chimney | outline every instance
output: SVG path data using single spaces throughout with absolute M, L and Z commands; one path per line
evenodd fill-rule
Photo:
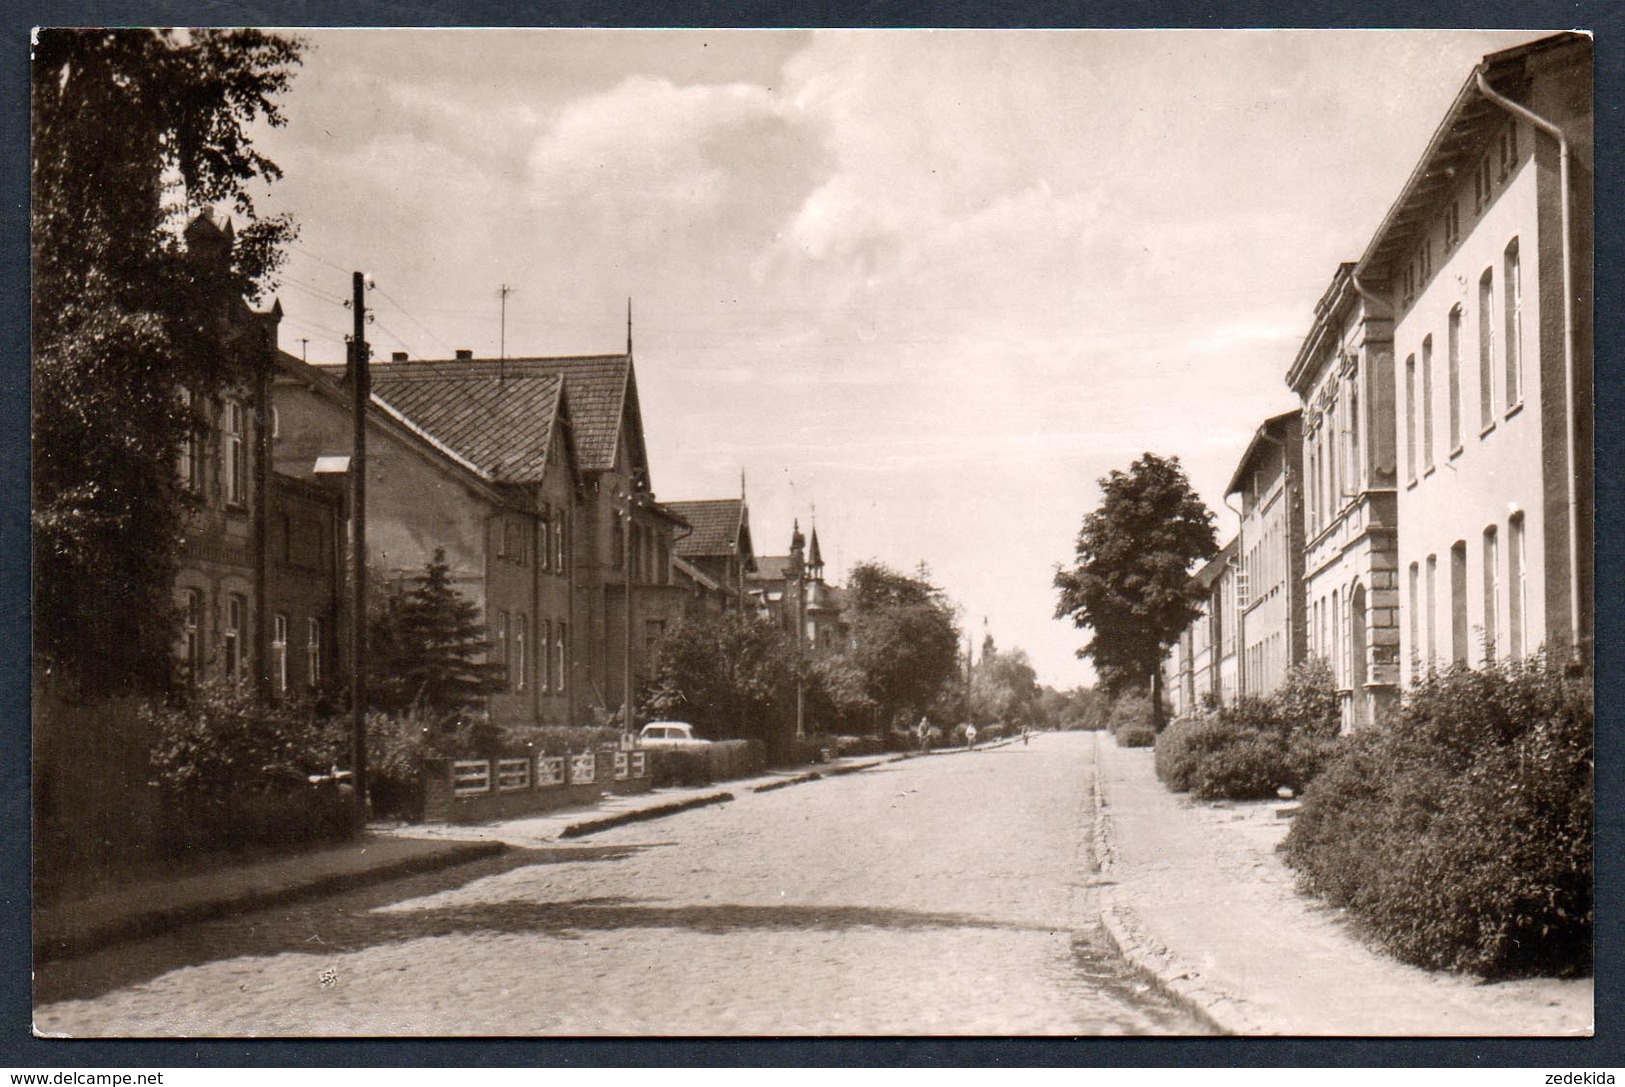
M 390 359 L 394 362 L 403 362 L 408 360 L 408 353 L 404 351 L 393 351 Z
M 473 353 L 471 349 L 456 349 L 455 354 L 456 359 L 462 361 L 471 361 L 473 358 Z

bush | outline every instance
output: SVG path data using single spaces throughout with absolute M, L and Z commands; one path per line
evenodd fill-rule
M 1120 746 L 1150 746 L 1155 737 L 1155 723 L 1152 704 L 1148 696 L 1143 691 L 1131 690 L 1120 695 L 1113 701 L 1107 719 L 1107 727 L 1116 735 Z M 1151 732 L 1152 741 L 1125 743 L 1121 733 L 1125 730 L 1131 730 L 1137 738 L 1141 732 Z
M 841 735 L 834 737 L 836 754 L 841 757 L 881 755 L 888 750 L 886 741 L 878 737 Z M 902 743 L 918 743 L 911 733 L 902 733 Z
M 1337 695 L 1329 667 L 1315 658 L 1292 668 L 1278 689 L 1267 698 L 1245 696 L 1228 706 L 1210 700 L 1201 710 L 1173 722 L 1156 741 L 1158 777 L 1173 791 L 1187 791 L 1202 799 L 1267 799 L 1284 785 L 1299 793 L 1339 749 Z
M 1126 725 L 1113 731 L 1113 735 L 1118 746 L 1128 748 L 1144 748 L 1153 747 L 1157 739 L 1157 735 L 1152 727 L 1136 723 Z
M 729 740 L 688 748 L 648 748 L 653 787 L 682 786 L 701 786 L 762 773 L 766 767 L 766 747 L 758 740 Z
M 143 723 L 155 737 L 149 760 L 168 814 L 169 851 L 218 848 L 235 849 L 258 844 L 289 844 L 320 838 L 343 837 L 351 831 L 350 804 L 333 783 L 331 772 L 338 759 L 332 736 L 305 707 L 295 702 L 263 703 L 244 688 L 208 684 L 175 705 L 147 705 L 142 712 Z
M 1592 888 L 1593 714 L 1590 689 L 1544 658 L 1474 671 L 1461 667 L 1423 679 L 1409 694 L 1393 726 L 1358 735 L 1346 743 L 1309 790 L 1283 847 L 1304 888 L 1350 910 L 1360 928 L 1402 960 L 1425 967 L 1469 971 L 1493 977 L 1589 972 L 1594 905 Z

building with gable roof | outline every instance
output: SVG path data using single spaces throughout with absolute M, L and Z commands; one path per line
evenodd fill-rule
M 717 610 L 743 610 L 746 600 L 745 587 L 747 577 L 758 572 L 750 530 L 748 506 L 742 494 L 741 498 L 666 502 L 665 506 L 683 519 L 691 530 L 677 537 L 674 550 L 676 572 L 693 584 Z
M 843 590 L 828 582 L 816 526 L 812 530 L 810 541 L 801 531 L 798 519 L 793 526 L 789 555 L 758 557 L 756 573 L 747 577 L 746 588 L 757 614 L 778 622 L 789 632 L 800 632 L 803 643 L 824 649 L 843 648 L 848 642 L 848 629 L 842 618 Z
M 1243 694 L 1263 696 L 1276 690 L 1290 667 L 1303 660 L 1307 652 L 1303 571 L 1303 529 L 1301 504 L 1302 452 L 1301 412 L 1296 410 L 1271 417 L 1258 427 L 1236 468 L 1226 490 L 1226 500 L 1239 495 L 1241 505 L 1236 580 L 1238 690 Z
M 1592 179 L 1594 174 L 1591 38 L 1566 32 L 1489 55 L 1469 75 L 1348 280 L 1392 327 L 1392 384 L 1396 397 L 1398 564 L 1406 615 L 1398 630 L 1403 678 L 1412 680 L 1433 666 L 1519 658 L 1544 645 L 1591 661 L 1594 615 Z
M 552 678 L 573 693 L 573 721 L 587 723 L 590 716 L 618 715 L 652 673 L 654 654 L 666 628 L 685 608 L 685 593 L 672 579 L 673 539 L 687 527 L 682 517 L 655 500 L 651 487 L 633 359 L 629 320 L 627 351 L 609 355 L 480 359 L 462 350 L 452 359 L 379 361 L 372 366 L 375 399 L 489 473 L 493 485 L 536 488 L 542 427 L 554 398 L 563 405 L 560 455 L 546 458 L 548 464 L 570 459 L 572 479 L 567 489 L 562 471 L 553 489 L 534 490 L 537 539 L 548 531 L 557 550 L 561 534 L 568 557 L 557 575 L 574 590 L 560 616 L 548 616 L 556 655 L 562 643 L 566 675 Z M 500 643 L 500 624 L 492 634 Z
M 400 586 L 420 575 L 437 551 L 443 551 L 453 585 L 479 607 L 487 627 L 491 658 L 505 666 L 506 686 L 487 701 L 493 721 L 510 726 L 561 725 L 574 721 L 572 525 L 582 485 L 570 439 L 571 416 L 567 392 L 558 376 L 463 377 L 397 382 L 384 373 L 373 381 L 368 436 L 368 550 L 378 574 Z M 313 367 L 283 354 L 276 392 L 280 426 L 274 454 L 281 470 L 339 487 L 343 477 L 318 474 L 317 461 L 330 457 L 347 463 L 352 441 L 352 397 L 341 368 Z

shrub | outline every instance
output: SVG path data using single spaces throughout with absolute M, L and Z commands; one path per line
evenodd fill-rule
M 1153 728 L 1148 725 L 1135 723 L 1124 726 L 1113 731 L 1114 738 L 1119 747 L 1132 748 L 1148 748 L 1154 746 L 1157 736 Z
M 1155 724 L 1150 699 L 1143 691 L 1131 690 L 1120 695 L 1113 701 L 1107 720 L 1107 726 L 1115 735 L 1126 729 L 1134 730 L 1136 734 L 1142 731 L 1150 731 L 1155 736 Z M 1149 742 L 1143 743 L 1124 744 L 1119 736 L 1119 745 L 1124 746 L 1149 746 Z
M 1461 667 L 1423 679 L 1409 694 L 1393 726 L 1357 735 L 1346 742 L 1308 791 L 1284 846 L 1304 888 L 1348 909 L 1361 928 L 1405 962 L 1496 977 L 1589 971 L 1594 902 L 1592 889 L 1593 713 L 1589 688 L 1543 658 L 1473 672 Z
M 256 844 L 289 844 L 316 838 L 345 836 L 350 830 L 349 805 L 332 784 L 330 773 L 338 757 L 331 736 L 300 703 L 263 703 L 242 687 L 207 684 L 177 704 L 144 706 L 142 721 L 155 737 L 149 759 L 166 809 L 171 813 L 169 850 L 236 848 Z M 325 786 L 313 784 L 312 778 L 325 778 Z
M 766 747 L 758 740 L 731 740 L 688 748 L 652 748 L 648 750 L 652 782 L 655 787 L 678 786 L 698 786 L 759 774 L 766 769 Z
M 1157 776 L 1172 792 L 1189 792 L 1193 786 L 1199 765 L 1216 749 L 1224 743 L 1229 731 L 1216 713 L 1199 711 L 1176 719 L 1155 739 L 1154 763 Z

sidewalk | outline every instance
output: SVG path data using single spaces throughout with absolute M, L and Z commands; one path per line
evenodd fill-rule
M 511 845 L 523 846 L 580 836 L 621 823 L 659 817 L 706 804 L 723 802 L 752 789 L 783 787 L 867 769 L 910 756 L 884 755 L 837 760 L 808 769 L 768 773 L 749 779 L 696 788 L 670 788 L 642 794 L 605 796 L 599 804 L 489 824 L 426 824 L 373 827 L 352 842 L 219 865 L 182 876 L 120 885 L 36 907 L 33 912 L 33 945 L 36 962 L 82 954 L 123 941 L 140 939 L 195 923 L 444 868 L 500 853 Z
M 118 942 L 142 938 L 178 927 L 308 897 L 336 893 L 379 882 L 456 865 L 502 852 L 503 844 L 426 840 L 422 835 L 401 836 L 367 833 L 350 842 L 216 867 L 175 878 L 121 885 L 42 906 L 36 904 L 33 914 L 33 944 L 36 961 L 80 954 Z
M 1195 1005 L 1229 1033 L 1254 1035 L 1463 1036 L 1587 1036 L 1593 1031 L 1593 980 L 1538 979 L 1486 984 L 1474 978 L 1417 970 L 1373 950 L 1353 935 L 1340 912 L 1295 892 L 1293 873 L 1275 851 L 1291 823 L 1276 814 L 1283 802 L 1203 803 L 1170 793 L 1154 777 L 1151 749 L 1119 749 L 1107 734 L 1096 734 L 1097 855 L 1102 865 L 1099 883 L 1105 925 L 1131 962 Z

